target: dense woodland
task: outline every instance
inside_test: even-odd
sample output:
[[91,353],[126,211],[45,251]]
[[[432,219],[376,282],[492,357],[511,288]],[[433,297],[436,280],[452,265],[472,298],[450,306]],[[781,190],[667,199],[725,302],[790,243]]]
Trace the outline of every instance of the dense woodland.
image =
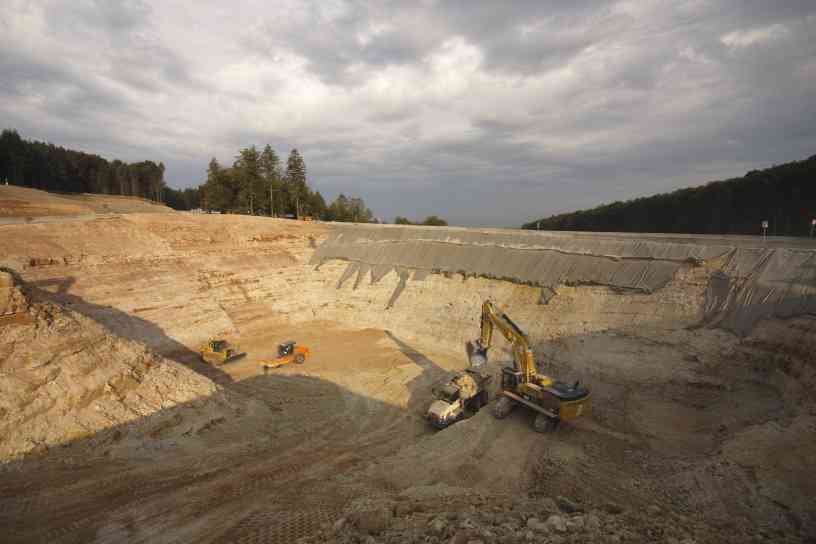
[[760,234],[762,221],[769,221],[768,235],[808,236],[811,229],[811,220],[816,217],[816,154],[806,160],[793,162],[766,169],[748,172],[744,177],[712,182],[705,185],[623,202],[616,202],[591,209],[556,215],[522,225],[526,229],[592,231],[723,234]]
[[43,142],[23,140],[15,130],[6,129],[0,135],[0,181],[54,192],[75,193],[95,193],[134,196],[165,203],[174,209],[187,210],[200,208],[220,212],[298,217],[309,216],[325,220],[367,222],[373,221],[373,214],[361,198],[341,194],[328,206],[319,191],[312,191],[307,182],[305,162],[297,149],[292,150],[284,166],[268,144],[261,153],[254,146],[240,150],[231,167],[223,167],[213,158],[210,162],[205,183],[199,187],[177,190],[167,187],[164,178],[165,164],[148,161],[128,163],[117,160],[109,161],[99,156],[69,149]]
[[162,202],[169,196],[176,197],[168,194],[169,189],[164,182],[164,164],[150,161],[127,163],[117,160],[109,161],[97,155],[71,150],[48,143],[23,140],[15,130],[3,130],[0,134],[0,181],[11,184],[51,191],[73,193],[96,193],[135,196]]

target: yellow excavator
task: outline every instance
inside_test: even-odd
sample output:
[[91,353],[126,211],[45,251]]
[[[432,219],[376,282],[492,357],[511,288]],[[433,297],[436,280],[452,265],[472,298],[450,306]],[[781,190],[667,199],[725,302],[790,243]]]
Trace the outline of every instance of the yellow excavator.
[[518,404],[537,412],[534,427],[537,432],[544,432],[555,430],[561,422],[575,419],[591,412],[590,391],[578,382],[568,384],[539,373],[527,335],[501,310],[491,300],[485,300],[482,306],[480,337],[473,344],[470,354],[470,363],[474,368],[487,363],[487,353],[492,345],[494,329],[498,329],[507,341],[511,343],[513,354],[513,365],[502,368],[501,386],[492,412],[497,419],[505,418]]

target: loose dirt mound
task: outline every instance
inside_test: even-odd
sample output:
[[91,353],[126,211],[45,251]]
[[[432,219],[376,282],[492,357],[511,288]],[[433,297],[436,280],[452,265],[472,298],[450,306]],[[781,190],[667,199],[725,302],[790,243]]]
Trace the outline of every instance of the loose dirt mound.
[[[231,412],[216,384],[185,367],[156,355],[138,343],[113,336],[94,321],[56,304],[36,303],[29,306],[19,285],[8,286],[11,274],[0,271],[0,314],[17,316],[13,322],[0,323],[0,463],[32,452],[41,453],[55,447],[88,438],[84,446],[95,450],[97,456],[107,449],[126,446],[130,451],[146,446],[151,439],[165,439],[195,432],[217,419],[222,419]],[[127,424],[160,411],[166,411],[167,417],[154,417],[146,427]],[[4,303],[3,291],[10,292],[11,303]],[[171,410],[180,406],[185,408],[184,412]]]
[[1,185],[0,190],[0,218],[32,218],[56,216],[72,216],[102,213],[166,213],[174,211],[164,205],[155,203],[141,198],[124,196],[93,194],[56,194],[24,187]]

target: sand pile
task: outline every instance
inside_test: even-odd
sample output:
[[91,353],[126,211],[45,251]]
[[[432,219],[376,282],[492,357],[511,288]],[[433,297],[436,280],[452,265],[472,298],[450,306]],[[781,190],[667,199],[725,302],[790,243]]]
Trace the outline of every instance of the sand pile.
[[158,440],[189,433],[227,415],[230,410],[216,385],[208,379],[179,364],[152,353],[144,345],[115,336],[94,321],[61,306],[50,303],[27,304],[23,288],[15,284],[12,275],[4,271],[0,277],[0,314],[26,315],[26,319],[0,324],[0,463],[31,452],[43,452],[56,446],[72,444],[92,448],[99,453],[125,443],[132,448],[147,440]]

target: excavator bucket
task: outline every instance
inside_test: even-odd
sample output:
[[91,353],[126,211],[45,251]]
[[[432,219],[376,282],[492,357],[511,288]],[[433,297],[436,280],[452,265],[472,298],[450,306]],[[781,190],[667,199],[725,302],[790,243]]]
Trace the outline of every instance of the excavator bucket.
[[466,350],[469,362],[472,367],[478,367],[486,364],[488,360],[487,353],[487,349],[479,347],[479,342],[470,341],[466,343]]

